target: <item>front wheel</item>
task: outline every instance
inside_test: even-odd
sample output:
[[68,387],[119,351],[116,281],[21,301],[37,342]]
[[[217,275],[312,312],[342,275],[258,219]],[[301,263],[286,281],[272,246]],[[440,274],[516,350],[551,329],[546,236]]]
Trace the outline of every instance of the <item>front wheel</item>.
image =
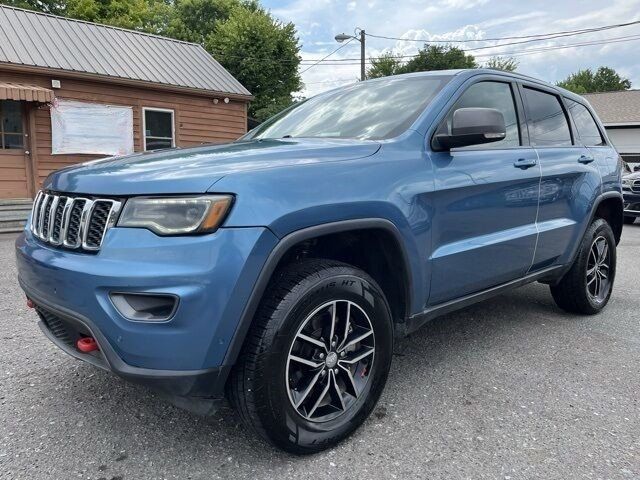
[[558,284],[551,286],[551,293],[557,305],[568,312],[583,314],[594,314],[600,312],[607,304],[611,296],[616,270],[616,244],[612,229],[604,219],[599,218],[594,220],[585,233],[583,240],[573,265]]
[[287,451],[300,454],[317,452],[332,446],[353,432],[368,416],[374,407],[385,385],[392,357],[393,330],[389,308],[383,293],[372,278],[358,268],[338,262],[312,259],[289,266],[279,273],[266,293],[246,342],[238,364],[233,371],[229,387],[230,398],[245,424],[271,443]]

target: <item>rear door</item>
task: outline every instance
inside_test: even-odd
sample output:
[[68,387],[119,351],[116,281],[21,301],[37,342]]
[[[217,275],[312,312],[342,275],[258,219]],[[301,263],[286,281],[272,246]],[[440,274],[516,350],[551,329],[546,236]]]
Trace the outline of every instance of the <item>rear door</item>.
[[565,103],[556,90],[525,82],[521,87],[524,102],[531,145],[535,148],[540,162],[541,172],[540,198],[537,225],[539,235],[534,260],[531,271],[566,263],[572,258],[572,253],[579,242],[595,198],[601,192],[601,179],[597,164],[592,153],[580,143],[571,127],[571,123]]
[[494,108],[502,112],[507,126],[507,137],[498,142],[431,153],[435,181],[433,233],[432,237],[433,247],[431,258],[432,273],[429,304],[433,305],[489,288],[524,276],[532,263],[537,233],[535,226],[540,175],[536,152],[528,144],[521,103],[516,86],[503,77],[493,80],[480,79],[466,88],[446,111],[437,129],[449,129],[453,112],[459,108],[475,107]]
[[596,164],[597,164],[603,179],[603,191],[610,190],[617,190],[619,187],[619,172],[618,157],[617,153],[613,147],[609,145],[598,124],[591,110],[584,104],[565,97],[564,100],[581,144],[589,150],[589,155],[593,157]]

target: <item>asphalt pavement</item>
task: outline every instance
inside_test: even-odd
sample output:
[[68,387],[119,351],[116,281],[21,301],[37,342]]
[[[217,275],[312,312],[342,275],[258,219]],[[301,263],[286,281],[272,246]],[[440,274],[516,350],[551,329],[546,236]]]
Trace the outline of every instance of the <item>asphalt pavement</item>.
[[335,448],[314,456],[297,457],[282,453],[252,437],[229,406],[210,418],[197,417],[168,404],[154,393],[68,357],[44,337],[17,284],[12,235],[0,235],[0,479],[218,479],[394,479],[640,479],[640,225],[625,226],[618,252],[618,273],[611,302],[603,313],[588,318],[566,314],[555,306],[545,285],[533,284],[431,322],[415,335],[398,343],[387,388],[372,416],[353,436]]

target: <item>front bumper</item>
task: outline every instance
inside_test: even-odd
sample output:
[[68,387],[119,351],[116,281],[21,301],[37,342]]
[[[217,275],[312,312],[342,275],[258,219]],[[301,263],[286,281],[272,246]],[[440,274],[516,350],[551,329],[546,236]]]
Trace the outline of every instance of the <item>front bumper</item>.
[[625,190],[623,192],[624,214],[625,216],[634,217],[640,217],[640,193],[635,193]]
[[[107,232],[100,252],[93,254],[75,252],[49,246],[34,238],[28,229],[16,240],[16,247],[19,281],[27,296],[34,301],[41,315],[43,311],[56,316],[72,330],[93,336],[100,346],[100,355],[84,354],[55,336],[45,322],[41,322],[48,337],[69,354],[115,373],[127,379],[154,387],[173,396],[184,397],[220,397],[230,365],[223,365],[223,360],[253,286],[268,254],[276,243],[276,238],[267,228],[221,229],[210,235],[185,237],[159,237],[148,230],[113,228]],[[178,309],[169,321],[158,323],[129,320],[121,315],[109,299],[109,293],[115,291],[171,294],[179,297]]]

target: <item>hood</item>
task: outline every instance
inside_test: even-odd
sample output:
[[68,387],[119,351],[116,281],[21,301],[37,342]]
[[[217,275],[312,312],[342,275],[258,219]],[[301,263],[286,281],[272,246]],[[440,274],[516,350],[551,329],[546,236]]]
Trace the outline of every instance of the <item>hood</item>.
[[636,172],[630,173],[623,175],[622,179],[623,178],[625,180],[640,180],[640,171]]
[[201,146],[185,149],[180,148],[153,152],[145,152],[122,157],[97,160],[60,170],[50,175],[44,183],[44,188],[56,191],[92,195],[132,195],[196,193],[204,193],[216,182],[224,176],[238,172],[254,171],[293,165],[304,165],[360,158],[372,155],[380,148],[380,144],[370,141],[335,139],[267,139],[235,142],[230,144]]

